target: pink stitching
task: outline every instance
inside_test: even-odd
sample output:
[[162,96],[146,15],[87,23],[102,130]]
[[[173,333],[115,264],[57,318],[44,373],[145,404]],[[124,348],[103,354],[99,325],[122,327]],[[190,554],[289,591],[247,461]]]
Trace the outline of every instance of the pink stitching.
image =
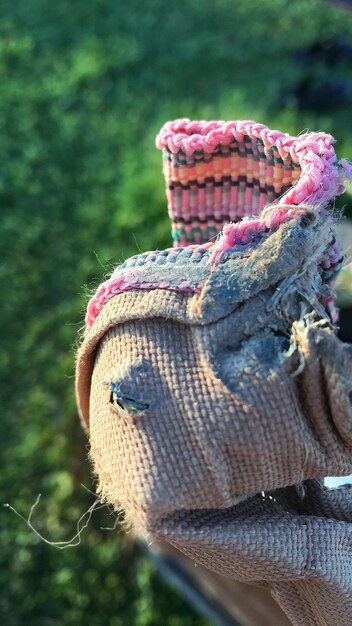
[[128,280],[128,274],[121,272],[119,276],[113,276],[99,286],[93,297],[89,301],[85,318],[85,335],[87,335],[97,317],[107,302],[112,298],[117,295],[133,289],[146,289],[150,290],[160,288],[180,292],[199,292],[202,287],[195,287],[187,285],[182,286],[180,285],[176,286],[172,285],[161,279],[158,283],[144,281]]
[[275,230],[277,227],[295,217],[309,213],[310,209],[307,207],[298,207],[290,205],[280,206],[268,206],[262,212],[260,217],[252,219],[248,218],[244,218],[238,223],[233,223],[225,224],[219,239],[215,242],[212,253],[208,261],[212,264],[218,264],[224,251],[232,248],[237,244],[247,244],[262,230]]
[[[221,235],[215,243],[211,242],[201,245],[188,246],[187,249],[213,250],[208,262],[213,265],[218,264],[224,251],[232,248],[237,244],[248,244],[261,228],[271,230],[276,228],[281,224],[295,216],[305,214],[310,210],[305,207],[299,208],[289,206],[283,207],[267,207],[263,212],[261,218],[252,219],[244,218],[241,222],[236,224],[230,223],[225,225]],[[202,287],[191,285],[173,285],[160,278],[157,283],[149,282],[146,274],[146,280],[137,280],[133,274],[133,269],[121,270],[117,267],[111,277],[100,285],[88,304],[85,321],[87,334],[101,311],[107,302],[116,295],[123,293],[132,289],[155,289],[160,288],[178,292],[199,292]],[[181,249],[171,249],[168,253],[172,256]]]

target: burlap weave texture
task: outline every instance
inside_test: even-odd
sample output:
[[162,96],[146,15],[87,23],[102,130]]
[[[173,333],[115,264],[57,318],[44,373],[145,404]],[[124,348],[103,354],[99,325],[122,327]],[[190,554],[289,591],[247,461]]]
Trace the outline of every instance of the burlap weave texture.
[[[320,303],[317,261],[330,235],[327,222],[296,219],[271,236],[271,256],[263,245],[246,257],[246,250],[226,260],[216,271],[211,273],[200,294],[171,293],[163,290],[144,291],[132,290],[108,301],[79,351],[77,369],[77,395],[82,417],[89,426],[92,458],[102,497],[118,508],[124,508],[137,531],[146,537],[167,540],[195,560],[220,573],[253,584],[269,586],[295,626],[345,626],[352,622],[352,558],[351,491],[345,488],[337,493],[327,491],[322,484],[323,476],[352,474],[352,348],[339,341],[331,328]],[[118,385],[122,395],[146,407],[138,413],[111,404],[110,383]],[[295,485],[303,485],[300,496]]]

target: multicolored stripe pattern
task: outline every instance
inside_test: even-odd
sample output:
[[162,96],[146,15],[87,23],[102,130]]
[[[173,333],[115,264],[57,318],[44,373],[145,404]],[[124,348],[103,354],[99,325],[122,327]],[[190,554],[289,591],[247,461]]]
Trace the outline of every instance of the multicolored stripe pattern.
[[165,124],[156,138],[156,146],[163,150],[163,169],[167,187],[168,209],[172,224],[172,236],[176,247],[208,241],[216,237],[225,223],[241,221],[243,217],[258,216],[266,206],[274,204],[308,205],[325,204],[344,189],[341,184],[341,170],[347,163],[338,163],[332,145],[334,138],[324,133],[306,133],[296,138],[252,121],[222,122],[205,122],[183,119]]
[[[337,160],[333,147],[334,138],[322,132],[305,134],[294,137],[252,121],[222,122],[192,122],[186,118],[165,124],[156,139],[156,145],[163,150],[169,209],[175,248],[146,252],[132,257],[116,268],[110,278],[100,285],[88,305],[86,317],[86,334],[90,329],[101,310],[112,297],[133,289],[166,289],[181,292],[199,292],[212,268],[223,261],[223,253],[235,250],[237,246],[258,245],[283,223],[295,217],[309,213],[312,209],[319,210],[344,191],[344,181],[352,178],[352,167],[346,159]],[[331,232],[330,244],[319,262],[319,269],[322,281],[328,288],[325,307],[334,323],[337,318],[333,295],[335,281],[342,264],[342,247]]]

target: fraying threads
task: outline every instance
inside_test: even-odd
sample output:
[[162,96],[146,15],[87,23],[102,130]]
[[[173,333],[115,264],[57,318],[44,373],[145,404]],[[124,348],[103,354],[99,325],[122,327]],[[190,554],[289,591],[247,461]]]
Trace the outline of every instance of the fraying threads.
[[342,158],[338,161],[338,165],[341,170],[342,170],[340,178],[341,182],[342,186],[345,180],[352,181],[352,163],[346,158]]
[[[31,508],[28,517],[26,518],[11,505],[8,503],[4,503],[3,506],[10,509],[17,516],[25,522],[25,523],[35,535],[39,537],[41,541],[52,547],[62,550],[65,549],[79,546],[81,542],[81,536],[83,532],[89,525],[93,512],[106,507],[107,503],[102,503],[100,496],[95,496],[96,498],[92,505],[87,509],[79,519],[76,526],[77,533],[68,541],[52,541],[43,536],[32,524],[32,517],[34,512],[40,501],[41,495],[40,492]],[[117,517],[114,525],[105,529],[106,530],[115,530],[120,518]],[[88,492],[93,493],[89,489]]]
[[305,358],[301,351],[298,349],[297,349],[299,361],[299,363],[296,369],[291,373],[291,377],[294,378],[300,375],[301,375],[305,368]]
[[295,487],[297,493],[300,498],[303,499],[306,497],[306,488],[303,482],[296,484]]

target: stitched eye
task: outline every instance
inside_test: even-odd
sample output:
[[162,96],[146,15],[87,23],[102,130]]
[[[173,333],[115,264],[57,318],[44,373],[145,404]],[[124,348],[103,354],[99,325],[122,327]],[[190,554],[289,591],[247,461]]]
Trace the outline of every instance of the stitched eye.
[[140,413],[144,411],[149,408],[149,404],[134,399],[121,393],[114,382],[109,385],[110,394],[109,399],[109,403],[116,408],[124,410],[135,413]]
[[111,391],[109,401],[113,406],[121,408],[123,410],[125,410],[125,407],[117,395],[114,391]]
[[135,399],[120,395],[113,391],[112,391],[110,395],[110,402],[113,406],[121,408],[123,410],[128,410],[134,412],[141,412],[147,409],[150,406],[146,403],[140,402],[135,400]]

